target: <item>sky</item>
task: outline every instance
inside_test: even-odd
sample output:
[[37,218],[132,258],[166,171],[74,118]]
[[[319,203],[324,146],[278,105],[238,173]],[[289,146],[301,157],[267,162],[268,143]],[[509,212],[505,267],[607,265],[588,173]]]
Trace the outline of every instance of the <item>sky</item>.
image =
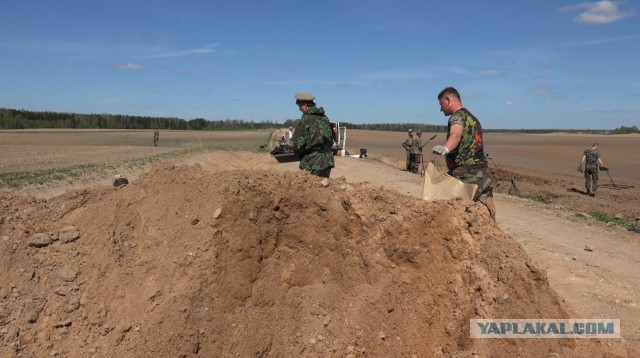
[[330,119],[355,123],[404,123],[446,124],[447,119],[440,111],[436,94],[449,85],[461,92],[463,104],[489,129],[613,129],[620,126],[640,126],[640,1],[488,0],[431,1],[427,0],[335,0],[313,1],[289,0],[93,0],[0,0],[0,107],[36,111],[119,114],[216,120],[233,119],[280,122],[301,117],[294,99],[295,92],[311,93]]

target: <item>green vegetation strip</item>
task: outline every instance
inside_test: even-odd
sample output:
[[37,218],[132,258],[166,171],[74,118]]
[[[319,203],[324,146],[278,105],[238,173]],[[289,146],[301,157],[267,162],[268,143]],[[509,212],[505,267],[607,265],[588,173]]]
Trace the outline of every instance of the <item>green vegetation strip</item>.
[[544,200],[541,200],[543,199],[537,196],[533,195],[526,194],[528,195],[524,195],[520,196],[521,198],[537,202],[544,203]]
[[208,146],[188,149],[170,152],[114,163],[102,163],[82,164],[64,168],[47,169],[35,171],[4,173],[0,173],[0,188],[5,187],[16,189],[24,186],[35,185],[42,185],[56,181],[77,179],[86,175],[94,175],[97,173],[103,173],[124,168],[130,169],[141,168],[152,163],[164,160],[169,160],[183,158],[201,152],[206,152],[221,151],[222,149],[218,147]]
[[640,226],[632,224],[620,219],[613,217],[608,214],[600,212],[596,212],[591,214],[593,218],[600,222],[609,223],[614,223],[624,227],[629,231],[637,233],[640,233]]

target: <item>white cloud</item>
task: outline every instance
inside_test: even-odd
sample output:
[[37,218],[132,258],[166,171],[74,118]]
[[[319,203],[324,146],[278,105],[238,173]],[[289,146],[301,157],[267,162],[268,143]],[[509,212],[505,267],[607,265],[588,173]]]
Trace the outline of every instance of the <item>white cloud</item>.
[[453,74],[458,75],[466,76],[469,75],[469,71],[461,67],[453,66],[454,67],[450,67],[449,69]]
[[497,70],[480,70],[482,71],[477,71],[476,74],[480,76],[500,76],[501,74],[501,72]]
[[142,65],[137,65],[129,63],[115,63],[111,65],[112,68],[120,70],[140,70],[144,69],[144,66]]
[[632,10],[624,11],[619,8],[616,2],[608,0],[602,0],[594,2],[586,2],[561,8],[559,11],[564,12],[585,10],[573,19],[576,22],[591,25],[595,24],[596,25],[612,23],[627,17],[634,16],[636,11]]
[[549,74],[540,74],[542,75],[537,75],[532,78],[533,80],[537,80],[550,81],[555,79],[553,75]]
[[159,58],[176,57],[194,55],[205,54],[214,52],[216,44],[210,44],[202,48],[182,50],[165,51],[150,55],[142,56],[142,58]]
[[573,43],[564,46],[573,47],[588,46],[604,44],[619,42],[625,41],[634,40],[640,37],[640,36],[636,35],[631,35],[627,36],[623,36],[612,38],[601,39],[586,41],[585,42]]
[[267,45],[263,44],[256,44],[254,47],[254,49],[259,50],[266,50],[270,48]]
[[530,90],[529,92],[533,94],[541,95],[546,96],[551,96],[553,93],[553,86],[547,85],[549,86],[539,86]]

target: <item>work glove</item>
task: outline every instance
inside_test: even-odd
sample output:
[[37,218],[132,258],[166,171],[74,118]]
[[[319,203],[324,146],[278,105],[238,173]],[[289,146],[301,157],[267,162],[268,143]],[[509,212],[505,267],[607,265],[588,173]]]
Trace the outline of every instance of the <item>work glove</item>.
[[602,171],[607,171],[609,170],[608,167],[607,167],[603,165],[602,165],[598,168]]
[[583,168],[581,164],[579,164],[577,168],[577,171],[581,173],[583,173]]
[[445,147],[442,145],[437,145],[432,148],[432,151],[434,154],[445,155],[449,153],[449,150]]

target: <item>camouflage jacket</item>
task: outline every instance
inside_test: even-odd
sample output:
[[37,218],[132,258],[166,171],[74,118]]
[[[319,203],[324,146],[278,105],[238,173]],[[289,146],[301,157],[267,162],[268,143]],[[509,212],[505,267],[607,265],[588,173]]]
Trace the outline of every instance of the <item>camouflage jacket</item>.
[[409,152],[411,149],[413,141],[413,138],[410,136],[409,136],[402,142],[402,146]]
[[586,159],[585,164],[587,166],[593,166],[597,167],[598,165],[598,159],[600,158],[600,154],[599,151],[591,148],[584,150],[584,155]]
[[305,170],[322,170],[334,167],[334,162],[332,149],[333,145],[333,137],[330,123],[322,107],[311,107],[303,113],[301,120],[293,134],[292,143],[294,152],[301,158],[299,168]]
[[[449,118],[448,127],[449,134],[452,125],[461,125],[464,129],[458,146],[448,154],[446,156],[447,166],[450,171],[457,167],[464,165],[471,165],[486,164],[487,160],[484,153],[484,147],[482,126],[478,119],[474,116],[465,108],[462,108],[457,111]],[[448,133],[447,138],[450,137]]]
[[411,150],[411,154],[421,154],[422,150],[421,149],[421,138],[416,135],[412,140]]

